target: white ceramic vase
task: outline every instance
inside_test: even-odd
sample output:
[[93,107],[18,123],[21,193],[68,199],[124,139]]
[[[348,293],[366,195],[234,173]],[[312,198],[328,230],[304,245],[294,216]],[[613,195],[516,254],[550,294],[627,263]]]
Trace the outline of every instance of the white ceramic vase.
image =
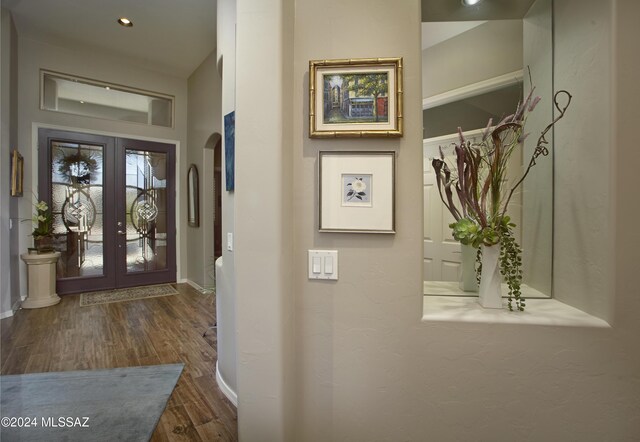
[[462,279],[459,285],[460,289],[466,292],[478,292],[478,286],[475,267],[476,261],[477,249],[470,245],[461,244]]
[[482,245],[482,268],[480,285],[479,290],[479,302],[483,308],[503,308],[502,300],[501,287],[502,278],[500,272],[499,264],[500,246],[501,245],[497,244],[492,246],[486,246]]

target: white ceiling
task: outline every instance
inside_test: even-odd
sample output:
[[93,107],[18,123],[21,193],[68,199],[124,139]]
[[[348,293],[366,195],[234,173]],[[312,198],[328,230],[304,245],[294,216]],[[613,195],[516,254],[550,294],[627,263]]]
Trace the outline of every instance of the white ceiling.
[[[216,46],[216,0],[5,0],[1,0],[2,6],[11,10],[19,33],[35,39],[71,48],[98,49],[111,54],[128,58],[137,64],[186,79]],[[422,22],[441,22],[442,26],[429,27],[426,37],[423,31],[423,48],[445,40],[468,30],[485,20],[493,20],[522,18],[535,0],[484,0],[472,7],[464,7],[459,0],[422,0]],[[115,22],[119,16],[128,16],[135,23],[132,28],[121,27]],[[472,25],[445,23],[469,21]]]
[[[139,65],[186,79],[216,47],[216,0],[18,0],[2,0],[2,6],[11,10],[19,34],[35,39],[67,47],[99,50],[131,59]],[[124,28],[115,21],[122,16],[130,18],[134,24],[133,28]]]

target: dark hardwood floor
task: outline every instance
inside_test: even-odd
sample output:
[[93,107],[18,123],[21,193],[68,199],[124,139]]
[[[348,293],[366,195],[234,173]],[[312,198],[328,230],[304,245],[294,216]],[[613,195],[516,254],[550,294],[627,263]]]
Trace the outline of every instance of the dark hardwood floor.
[[79,307],[79,295],[64,296],[59,304],[51,307],[19,311],[12,317],[0,321],[0,374],[9,374],[98,369],[183,362],[185,367],[151,440],[156,441],[237,441],[237,411],[219,389],[215,380],[216,344],[216,329],[209,330],[203,339],[203,334],[215,321],[215,295],[202,295],[187,284],[176,284],[177,295],[85,307]]

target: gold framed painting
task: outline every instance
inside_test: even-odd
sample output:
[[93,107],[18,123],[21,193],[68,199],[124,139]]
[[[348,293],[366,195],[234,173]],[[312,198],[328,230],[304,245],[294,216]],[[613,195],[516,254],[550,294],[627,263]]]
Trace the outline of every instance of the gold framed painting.
[[13,150],[11,156],[11,196],[16,197],[21,197],[23,194],[23,184],[24,162],[22,155],[16,150]]
[[314,138],[357,137],[401,137],[403,133],[403,63],[402,58],[372,58],[374,59],[311,60],[309,64],[309,137]]

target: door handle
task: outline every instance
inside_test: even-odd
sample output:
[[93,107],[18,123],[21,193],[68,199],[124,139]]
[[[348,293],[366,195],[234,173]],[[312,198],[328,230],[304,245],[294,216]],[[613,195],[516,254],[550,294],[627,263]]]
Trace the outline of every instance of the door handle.
[[125,234],[127,233],[121,230],[119,230],[118,229],[117,234],[123,235],[127,235]]

